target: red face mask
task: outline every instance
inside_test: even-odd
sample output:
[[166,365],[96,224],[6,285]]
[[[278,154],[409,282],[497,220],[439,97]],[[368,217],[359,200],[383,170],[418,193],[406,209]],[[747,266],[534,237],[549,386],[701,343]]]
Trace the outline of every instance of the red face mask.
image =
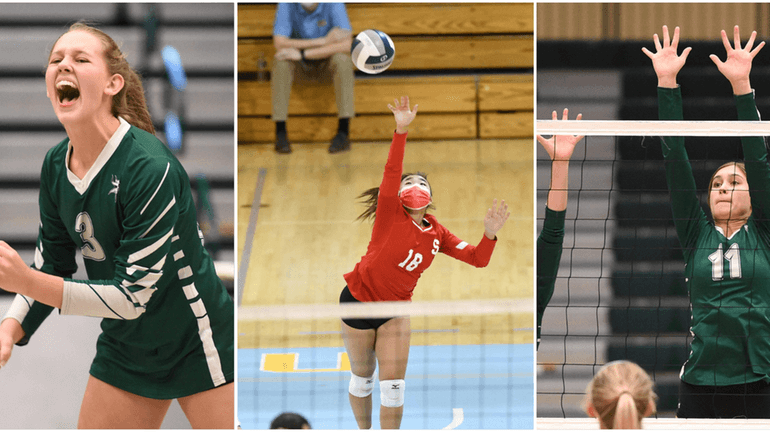
[[429,190],[425,187],[421,185],[411,185],[401,190],[399,194],[402,205],[411,210],[420,210],[426,208],[431,202],[431,198]]

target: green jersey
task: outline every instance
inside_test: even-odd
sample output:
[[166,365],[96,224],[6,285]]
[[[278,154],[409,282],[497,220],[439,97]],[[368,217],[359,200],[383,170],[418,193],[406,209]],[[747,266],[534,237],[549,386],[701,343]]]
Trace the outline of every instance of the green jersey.
[[537,344],[539,348],[542,320],[545,310],[553,294],[558,270],[563,248],[564,230],[566,211],[554,211],[546,207],[545,218],[542,229],[537,241]]
[[[686,282],[689,290],[692,317],[691,326],[692,341],[690,354],[680,374],[682,380],[693,385],[722,386],[756,382],[770,379],[770,276],[770,224],[766,217],[770,212],[770,171],[763,139],[759,137],[743,137],[742,142],[751,198],[752,214],[745,225],[729,238],[707,218],[699,203],[692,171],[684,145],[684,137],[665,137],[662,144],[676,230],[684,253]],[[680,89],[658,88],[660,118],[666,120],[682,120],[682,102]],[[735,96],[740,120],[759,120],[753,94]]]
[[[155,136],[121,120],[121,124],[87,174],[81,180],[68,169],[71,148],[67,138],[49,151],[43,164],[39,202],[41,218],[34,267],[44,272],[65,277],[61,314],[85,315],[104,318],[91,374],[122,389],[151,398],[175,398],[209,389],[233,380],[233,302],[215,272],[212,259],[203,247],[188,176],[179,162]],[[24,297],[17,297],[15,317],[20,321],[28,339],[53,308]],[[89,280],[74,280],[69,277],[76,271],[75,250],[81,250]]]

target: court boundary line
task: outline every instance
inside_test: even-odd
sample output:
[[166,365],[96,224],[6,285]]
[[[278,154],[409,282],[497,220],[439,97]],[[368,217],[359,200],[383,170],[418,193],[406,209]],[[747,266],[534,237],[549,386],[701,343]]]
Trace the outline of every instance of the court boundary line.
[[442,429],[454,429],[460,426],[464,420],[464,414],[462,408],[453,408],[452,413],[453,411],[453,418],[449,425],[448,425]]
[[238,306],[240,306],[243,298],[243,292],[248,271],[248,265],[259,212],[261,197],[264,186],[266,174],[266,168],[260,167],[258,174],[257,184],[252,202],[252,207],[249,219],[249,223],[246,234],[244,249],[241,258],[240,266],[238,272]]

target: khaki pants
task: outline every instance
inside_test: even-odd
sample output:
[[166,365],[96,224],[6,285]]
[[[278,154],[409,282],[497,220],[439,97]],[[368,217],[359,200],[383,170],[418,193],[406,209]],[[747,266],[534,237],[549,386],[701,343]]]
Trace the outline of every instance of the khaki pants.
[[325,60],[308,62],[303,65],[302,62],[287,60],[275,60],[271,77],[272,117],[273,121],[286,121],[288,116],[289,99],[293,82],[296,76],[298,82],[329,82],[331,77],[334,85],[337,109],[339,118],[354,118],[354,78],[352,61],[347,54],[337,53]]

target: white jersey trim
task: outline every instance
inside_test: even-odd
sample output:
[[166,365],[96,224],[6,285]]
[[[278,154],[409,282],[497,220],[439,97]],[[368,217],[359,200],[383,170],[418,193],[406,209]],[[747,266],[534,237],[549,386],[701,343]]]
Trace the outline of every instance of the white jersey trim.
[[427,219],[422,219],[429,225],[426,227],[422,227],[420,223],[419,225],[410,215],[410,218],[413,224],[421,230],[421,232],[426,232],[431,229],[432,229],[432,225],[430,223]]
[[173,233],[173,228],[154,243],[128,256],[128,260],[129,264],[133,264],[142,259],[148,256],[154,252],[161,248],[166,241]]
[[[202,299],[190,304],[190,306],[197,319],[199,333],[210,374],[214,386],[223,385],[226,381],[225,376],[222,370],[220,358],[215,344],[213,338],[209,317]],[[185,286],[185,295],[191,295],[194,291],[197,296],[197,290],[195,290],[194,285]]]
[[178,270],[178,276],[180,280],[183,280],[192,276],[193,272],[190,266],[186,266]]
[[126,267],[126,272],[129,276],[133,275],[137,271],[147,272],[153,270],[160,271],[165,263],[166,257],[164,256],[161,260],[150,268],[148,268],[138,265],[134,264],[127,268]]
[[458,244],[457,244],[455,248],[461,250],[468,246],[468,243],[464,241],[463,241]]
[[172,199],[165,209],[162,212],[151,225],[139,238],[141,239],[145,237],[150,231],[150,230],[156,226],[159,221],[163,218],[174,205],[176,203],[175,198],[176,197],[172,197]]
[[140,215],[142,215],[154,198],[157,194],[164,182],[169,170],[170,166],[170,162],[168,162],[167,165],[165,172],[160,182],[155,191],[143,208],[140,212]]
[[94,163],[89,169],[82,179],[78,178],[69,168],[69,162],[72,149],[71,143],[68,142],[68,147],[65,159],[65,165],[68,179],[77,192],[82,195],[86,192],[94,178],[98,175],[101,170],[106,164],[117,149],[119,145],[130,128],[131,125],[121,117],[117,117],[121,124],[106,144]]

